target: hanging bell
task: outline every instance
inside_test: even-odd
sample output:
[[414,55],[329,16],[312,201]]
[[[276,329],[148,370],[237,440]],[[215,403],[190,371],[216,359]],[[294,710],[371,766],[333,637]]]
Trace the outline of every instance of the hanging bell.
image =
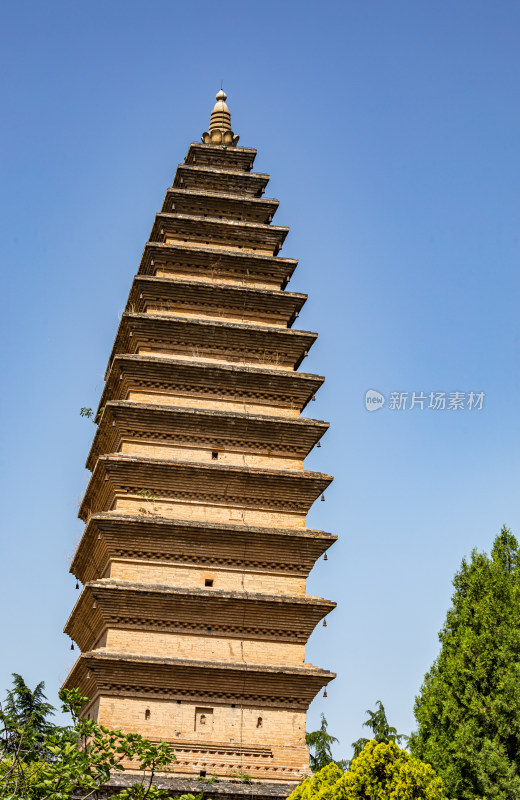
[[75,648],[74,649],[74,645],[75,644],[71,643],[70,649],[72,652]]
[[324,555],[324,561],[327,561],[328,560],[328,556],[326,552]]
[[322,502],[326,501],[325,500],[325,496],[326,495],[322,494],[321,499]]
[[325,688],[323,695],[324,698],[327,698],[328,694],[327,696],[327,692]]
[[323,627],[327,627],[327,623],[325,619],[323,621]]
[[77,591],[79,588],[79,581],[76,581],[76,584],[75,587]]
[[317,443],[317,447],[319,448],[321,447],[321,443],[319,440]]
[[312,395],[311,400],[312,401],[316,401],[316,399],[315,395]]

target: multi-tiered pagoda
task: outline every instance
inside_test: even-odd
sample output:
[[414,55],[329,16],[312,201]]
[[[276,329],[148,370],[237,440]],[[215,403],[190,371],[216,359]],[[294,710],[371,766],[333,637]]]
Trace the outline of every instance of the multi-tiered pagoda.
[[306,513],[333,479],[304,468],[304,459],[327,429],[327,423],[299,416],[324,381],[321,377],[298,371],[317,334],[291,328],[307,296],[284,290],[298,262],[278,256],[289,229],[271,224],[279,203],[263,197],[269,175],[251,172],[256,150],[237,147],[224,92],[220,92],[201,144],[191,144],[155,220],[114,342],[97,419],[98,427],[86,465],[92,474],[79,514],[87,525],[70,569],[84,587],[65,629],[82,651],[65,685],[79,688],[89,700],[82,713],[102,724],[170,742],[176,754],[175,773],[180,777],[250,775],[254,780],[291,783],[308,773],[308,751],[305,744],[306,710],[312,700],[334,675],[305,662],[305,644],[315,626],[335,604],[306,594],[306,579],[314,563],[336,539],[331,534],[305,528]]

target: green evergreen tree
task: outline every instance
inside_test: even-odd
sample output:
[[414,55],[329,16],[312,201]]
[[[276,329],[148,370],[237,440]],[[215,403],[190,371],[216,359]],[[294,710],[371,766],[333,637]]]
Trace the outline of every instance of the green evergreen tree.
[[8,692],[0,712],[0,740],[2,747],[8,750],[18,749],[21,736],[25,733],[24,742],[31,741],[36,748],[44,736],[55,726],[47,719],[55,714],[55,708],[48,702],[44,692],[45,684],[41,681],[32,691],[27,685],[21,675],[13,673],[13,687]]
[[[398,744],[403,740],[408,738],[403,734],[398,734],[396,728],[389,725],[384,707],[380,699],[376,703],[377,709],[374,711],[368,710],[365,712],[369,717],[362,725],[372,730],[373,736],[370,738],[378,743],[388,743],[392,741]],[[357,757],[368,743],[369,739],[362,737],[351,744],[354,750],[353,759]]]
[[353,760],[349,770],[343,773],[334,762],[328,765],[298,785],[289,796],[287,800],[449,800],[442,780],[429,765],[412,756],[393,742],[386,743],[370,740],[357,758]]
[[306,743],[309,747],[310,751],[310,767],[313,772],[318,771],[330,763],[336,763],[339,767],[341,771],[346,767],[346,761],[334,761],[332,754],[332,744],[337,743],[338,739],[327,732],[328,723],[323,713],[321,715],[321,723],[320,728],[316,731],[306,733]]
[[492,548],[491,556],[473,551],[469,562],[464,559],[453,581],[455,589],[445,623],[439,635],[441,651],[425,679],[414,707],[419,730],[411,737],[410,748],[414,755],[430,763],[445,782],[449,795],[464,800],[484,795],[490,800],[519,800],[520,792],[520,557],[517,541],[508,528],[503,527]]

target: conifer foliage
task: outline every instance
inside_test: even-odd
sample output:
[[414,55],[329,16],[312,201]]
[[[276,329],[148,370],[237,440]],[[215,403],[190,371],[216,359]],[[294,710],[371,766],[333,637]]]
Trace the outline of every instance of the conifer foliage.
[[45,685],[42,681],[31,691],[20,674],[13,673],[13,687],[9,690],[1,712],[0,721],[0,735],[2,743],[14,749],[18,747],[20,735],[18,731],[23,730],[27,738],[31,737],[34,744],[39,744],[47,733],[54,727],[48,718],[54,715],[55,711],[54,707],[48,702],[44,693]]
[[411,737],[410,746],[413,754],[430,763],[442,777],[450,795],[462,800],[484,795],[489,800],[516,800],[520,797],[520,557],[517,539],[504,526],[495,541],[490,556],[473,550],[469,561],[464,560],[453,582],[455,589],[445,623],[440,633],[441,651],[425,679],[414,708],[419,730]]
[[352,761],[349,769],[345,773],[334,763],[329,764],[311,777],[305,779],[289,796],[288,800],[448,800],[442,779],[437,775],[429,764],[424,763],[397,746],[393,741],[387,743],[369,740],[358,756]]
[[[373,733],[372,739],[379,743],[388,743],[392,741],[399,745],[402,740],[408,738],[403,734],[398,734],[395,727],[390,726],[386,716],[386,711],[380,699],[376,703],[376,711],[366,710],[368,718],[362,725],[368,727]],[[352,743],[353,751],[353,759],[357,757],[368,743],[369,739],[362,737]]]
[[337,738],[328,733],[328,722],[322,712],[320,728],[316,731],[306,733],[306,743],[309,747],[310,755],[310,768],[314,773],[331,763],[338,763],[340,768],[344,769],[346,762],[334,762],[331,746],[335,743],[339,743]]

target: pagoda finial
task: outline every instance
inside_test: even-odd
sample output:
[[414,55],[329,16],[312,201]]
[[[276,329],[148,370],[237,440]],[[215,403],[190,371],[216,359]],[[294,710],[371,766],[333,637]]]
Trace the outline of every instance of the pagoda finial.
[[231,128],[231,115],[228,107],[226,103],[227,96],[222,87],[215,97],[217,101],[211,113],[209,131],[202,134],[202,142],[206,144],[229,146],[236,146],[240,136],[234,134]]

